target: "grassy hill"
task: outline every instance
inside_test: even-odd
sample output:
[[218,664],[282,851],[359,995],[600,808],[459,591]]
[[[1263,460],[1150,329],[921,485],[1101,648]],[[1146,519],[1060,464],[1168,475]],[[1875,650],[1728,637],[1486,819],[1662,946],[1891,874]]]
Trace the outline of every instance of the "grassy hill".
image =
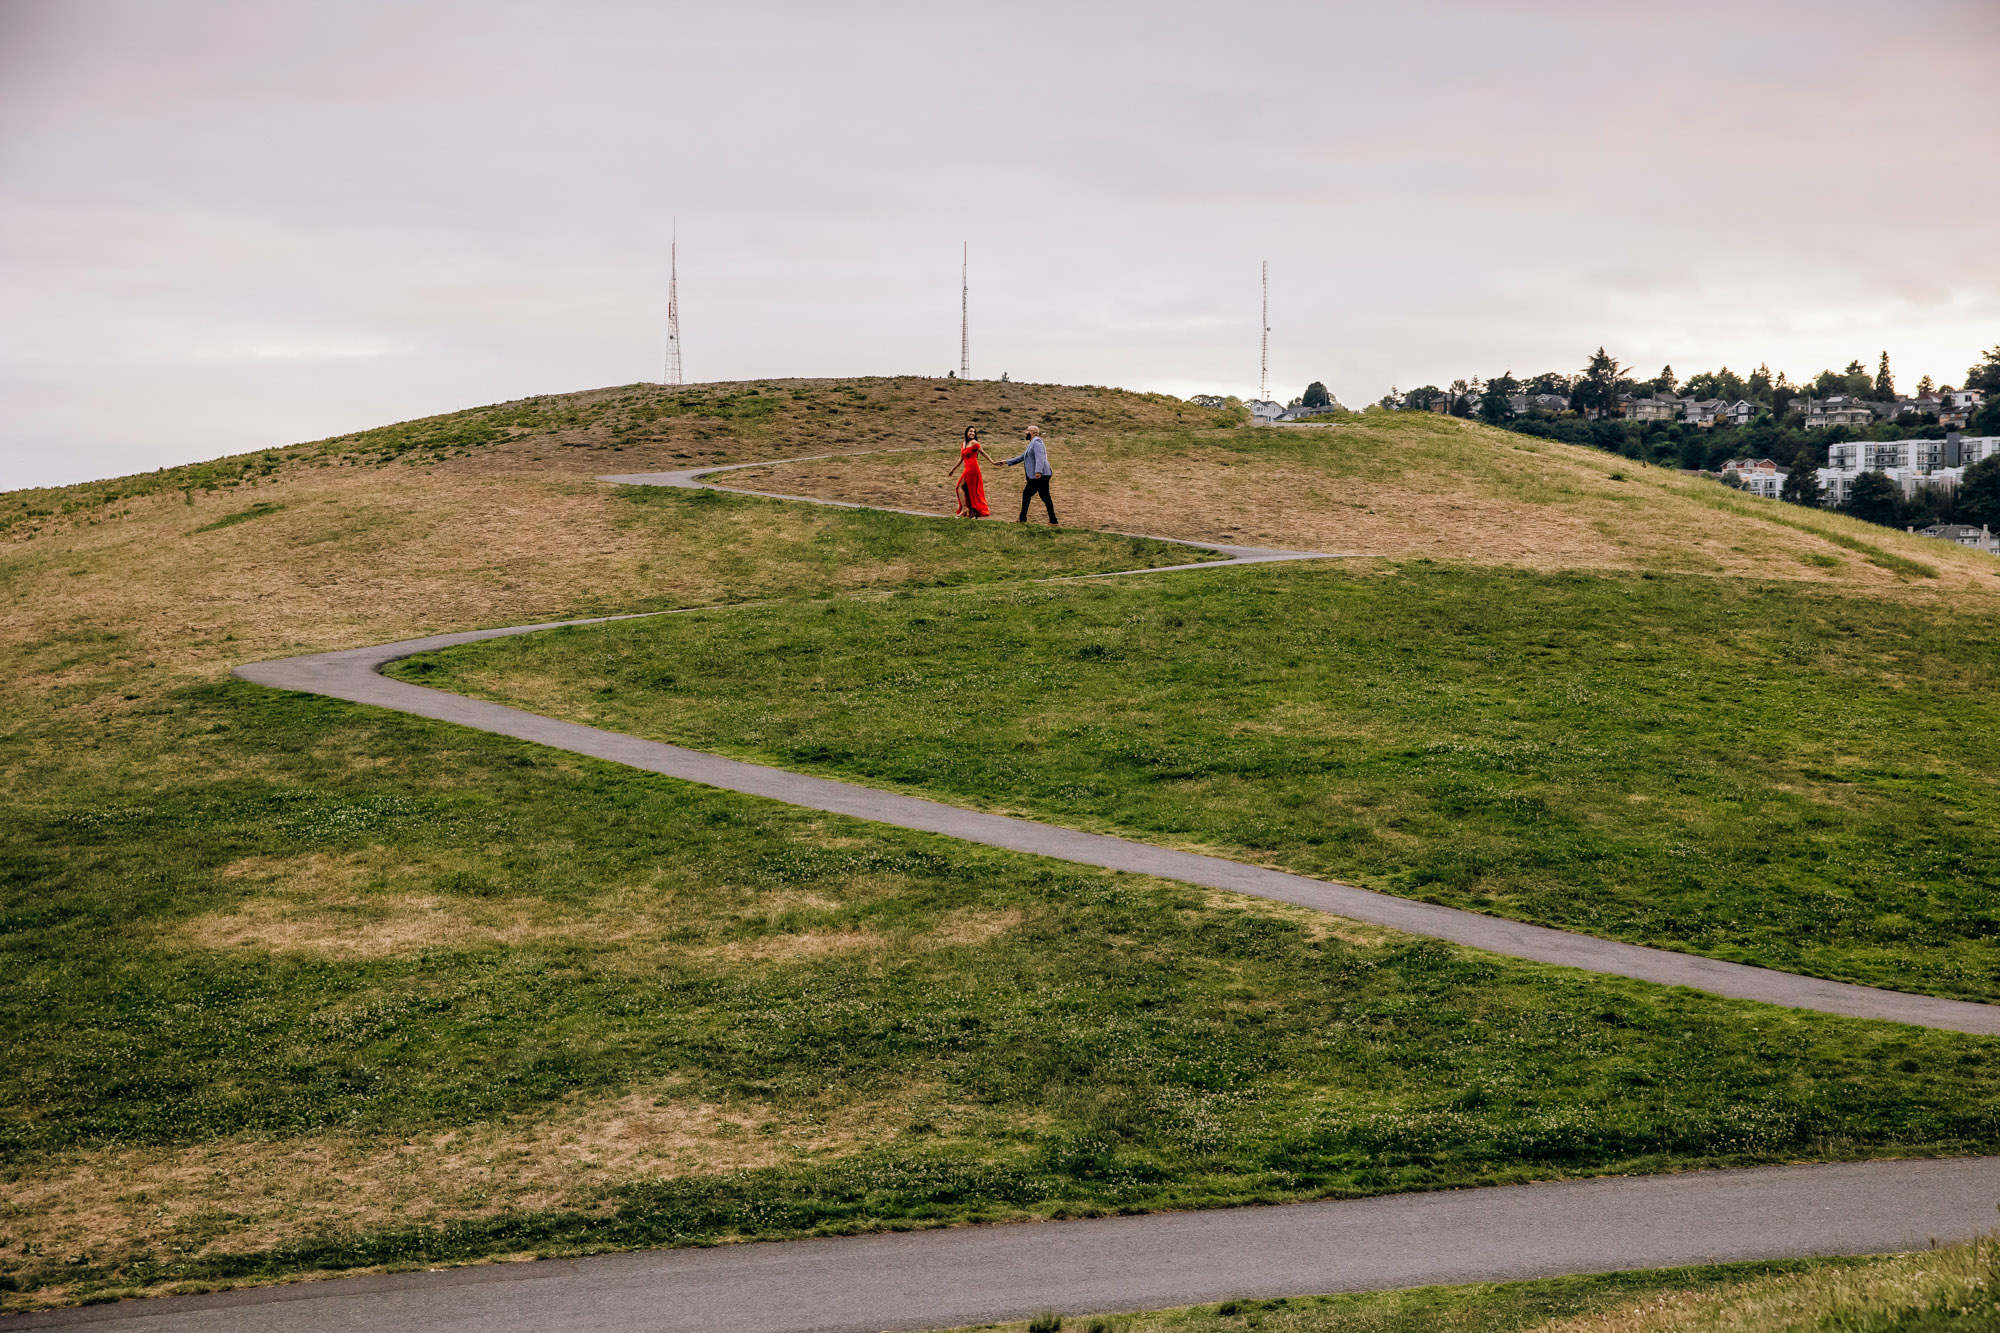
[[1586,575],[1416,561],[1299,564],[979,591],[926,591],[840,610],[796,602],[482,643],[397,664],[396,675],[604,727],[995,810],[1233,857],[1537,923],[1895,989],[2000,1001],[2000,785],[2000,639],[1991,598],[1853,596],[1824,584],[1609,572]]
[[[1814,581],[1859,588],[2000,592],[2000,561],[1942,543],[1738,493],[1708,480],[1589,449],[1520,436],[1445,416],[1373,411],[1325,425],[1229,430],[1095,429],[1057,421],[1049,430],[1060,515],[1078,525],[1244,544],[1469,561],[1541,569],[1608,569]],[[726,484],[904,507],[946,509],[934,468],[908,455],[888,454],[732,474]]]
[[[0,1071],[0,1298],[16,1305],[343,1269],[900,1225],[1369,1192],[1709,1163],[1988,1149],[1998,1143],[1995,1042],[1757,1008],[1522,965],[1184,887],[1080,870],[769,805],[364,708],[265,691],[227,677],[237,662],[451,628],[768,598],[827,618],[949,594],[1002,606],[1022,577],[1179,561],[1185,552],[1086,532],[943,523],[718,495],[609,488],[594,474],[869,447],[938,446],[940,475],[965,420],[1055,422],[1063,486],[1082,496],[1090,457],[1175,468],[1225,494],[1238,466],[1304,467],[1324,437],[1252,431],[1174,400],[1097,390],[910,380],[618,389],[532,400],[118,481],[0,497],[0,1036],[13,1056]],[[1875,605],[1975,587],[1978,567],[1906,541],[1783,510],[1880,555],[1739,514],[1729,495],[1702,510],[1752,541],[1831,541],[1837,566],[1797,562],[1796,579],[1848,581]],[[1603,494],[1554,491],[1550,512],[1636,513],[1604,459]],[[1445,423],[1465,451],[1516,443]],[[1922,686],[1935,659],[1913,654],[1900,670]]]
[[[1989,1333],[2000,1326],[2000,1308],[1992,1299],[2000,1274],[1992,1240],[1891,1257],[1791,1260],[1354,1294],[1223,1301],[1218,1304],[1063,1321],[1062,1327],[1086,1333],[1344,1333],[1863,1333]],[[1025,1333],[1036,1324],[1023,1321],[980,1327],[993,1333]]]

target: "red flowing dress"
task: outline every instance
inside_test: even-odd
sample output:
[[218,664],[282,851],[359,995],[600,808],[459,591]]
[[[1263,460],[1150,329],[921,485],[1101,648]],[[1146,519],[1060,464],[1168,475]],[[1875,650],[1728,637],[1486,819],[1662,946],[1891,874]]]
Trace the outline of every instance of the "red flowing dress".
[[961,450],[962,473],[955,492],[957,499],[956,515],[985,517],[990,514],[983,487],[983,474],[978,461],[979,445],[975,442],[965,444]]

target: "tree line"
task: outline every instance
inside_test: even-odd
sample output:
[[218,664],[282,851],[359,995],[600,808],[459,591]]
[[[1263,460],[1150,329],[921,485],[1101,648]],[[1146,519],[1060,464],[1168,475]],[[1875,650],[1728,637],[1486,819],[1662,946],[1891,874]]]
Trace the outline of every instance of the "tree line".
[[[1827,370],[1798,385],[1762,364],[1745,377],[1725,367],[1680,380],[1670,365],[1646,380],[1599,347],[1578,373],[1547,372],[1520,380],[1507,372],[1483,381],[1475,377],[1384,396],[1384,407],[1445,411],[1519,433],[1602,449],[1631,459],[1690,470],[1716,471],[1730,458],[1768,458],[1789,469],[1785,499],[1804,504],[1820,503],[1816,471],[1826,464],[1828,446],[1845,441],[1942,437],[1944,430],[1933,413],[1886,416],[1862,427],[1805,428],[1801,400],[1845,394],[1864,401],[1896,401],[1897,392],[1888,354],[1883,351],[1872,373],[1857,359],[1841,371]],[[1921,488],[1907,500],[1891,480],[1874,472],[1857,479],[1842,509],[1868,521],[1899,527],[1954,522],[2000,526],[2000,460],[1988,460],[1969,469],[1958,489]],[[1758,409],[1748,424],[1701,426],[1679,420],[1639,422],[1612,416],[1624,399],[1670,396],[1750,402]],[[1987,400],[1965,426],[1966,435],[2000,435],[2000,345],[1969,368],[1961,386],[1935,385],[1927,375],[1915,385],[1917,397],[1948,394],[1956,388],[1982,390]],[[1568,406],[1559,412],[1534,405],[1538,394],[1566,398]],[[1510,398],[1528,395],[1527,409],[1517,411]]]

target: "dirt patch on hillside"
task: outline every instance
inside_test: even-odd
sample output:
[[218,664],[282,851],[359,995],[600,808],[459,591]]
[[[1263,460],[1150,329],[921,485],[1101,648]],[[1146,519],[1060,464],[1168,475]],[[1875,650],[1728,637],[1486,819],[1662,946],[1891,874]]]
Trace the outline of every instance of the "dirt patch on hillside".
[[[570,1098],[538,1115],[409,1138],[330,1133],[292,1139],[237,1138],[187,1148],[110,1150],[72,1155],[17,1171],[7,1182],[9,1247],[43,1262],[104,1261],[149,1250],[162,1259],[188,1259],[214,1253],[249,1253],[323,1234],[421,1226],[544,1209],[602,1209],[611,1192],[623,1184],[837,1157],[879,1142],[919,1119],[935,1125],[940,1111],[924,1088],[905,1089],[892,1097],[828,1105],[780,1117],[757,1105],[726,1105],[689,1098],[678,1084],[666,1083],[617,1094]],[[60,1288],[37,1291],[42,1300],[60,1300]]]

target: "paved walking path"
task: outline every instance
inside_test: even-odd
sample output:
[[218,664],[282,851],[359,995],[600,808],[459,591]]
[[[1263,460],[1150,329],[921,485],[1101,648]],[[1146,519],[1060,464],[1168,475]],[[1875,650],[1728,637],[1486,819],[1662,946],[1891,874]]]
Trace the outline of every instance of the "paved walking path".
[[[864,1333],[1023,1318],[1045,1307],[1079,1315],[1217,1300],[1520,1278],[1741,1259],[1884,1252],[1968,1237],[1993,1224],[2000,1158],[1876,1162],[1598,1180],[1316,1203],[653,1252],[346,1279],[1,1318],[0,1330],[115,1322],[135,1333],[333,1333],[390,1328],[420,1333],[556,1329],[612,1333]],[[389,679],[379,667],[417,652],[554,627],[554,623],[446,635],[241,667],[242,678],[435,718],[729,790],[999,847],[1275,899],[1509,955],[1806,1009],[2000,1035],[2000,1008],[1834,983],[1539,928],[1215,858],[977,812],[643,740]],[[1326,555],[1186,543],[1223,556],[1177,569]],[[701,485],[700,470],[608,479],[640,484]]]
[[2000,1158],[1876,1162],[1580,1181],[1303,1204],[662,1251],[339,1280],[61,1311],[0,1321],[0,1330],[109,1324],[131,1333],[539,1333],[865,1333],[1023,1319],[1042,1309],[1081,1315],[1216,1301],[1524,1278],[1737,1260],[1891,1252],[1966,1239],[1993,1226],[2000,1189]]
[[[603,617],[451,634],[242,666],[235,674],[259,684],[316,693],[459,724],[702,784],[877,822],[1081,864],[1156,876],[1288,903],[1514,957],[1796,1008],[1989,1035],[2000,1035],[2000,1007],[1835,982],[1510,921],[1243,863],[1015,818],[993,815],[835,780],[808,776],[569,722],[384,677],[381,666],[418,653],[499,637],[631,617]],[[1130,574],[1333,557],[1320,553],[1180,542],[1222,554],[1221,559]],[[603,477],[621,483],[700,487],[705,474],[730,468]],[[803,497],[780,497],[857,508],[869,507]]]

